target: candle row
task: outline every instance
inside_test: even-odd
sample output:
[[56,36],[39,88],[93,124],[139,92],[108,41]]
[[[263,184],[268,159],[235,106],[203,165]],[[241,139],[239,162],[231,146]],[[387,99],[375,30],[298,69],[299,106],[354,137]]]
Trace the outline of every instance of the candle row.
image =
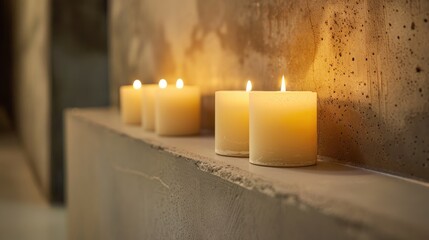
[[286,91],[286,82],[283,76],[280,91],[251,91],[251,82],[247,83],[246,91],[216,91],[215,96],[215,152],[220,155],[243,157],[249,156],[249,162],[257,165],[289,167],[315,165],[317,158],[317,94],[309,91]]
[[[280,91],[251,91],[252,87],[249,80],[245,91],[216,91],[215,96],[215,152],[220,155],[239,157],[249,157],[250,163],[268,166],[280,166],[287,167],[315,165],[317,157],[317,93],[305,91],[286,91],[286,83],[283,76]],[[200,127],[200,92],[198,87],[184,85],[180,78],[176,83],[176,87],[168,87],[166,82],[163,78],[158,84],[142,85],[136,81],[133,87],[129,86],[121,87],[121,107],[123,122],[136,124],[141,123],[145,130],[153,130],[160,135],[169,136],[190,135],[199,133]]]
[[122,121],[127,124],[141,124],[143,128],[148,131],[155,131],[158,135],[167,136],[173,136],[194,135],[199,133],[200,129],[200,91],[198,87],[194,86],[184,86],[183,79],[178,79],[175,87],[168,86],[167,81],[163,78],[158,85],[154,84],[144,84],[143,86],[139,80],[134,81],[133,86],[122,86],[120,89],[120,105]]

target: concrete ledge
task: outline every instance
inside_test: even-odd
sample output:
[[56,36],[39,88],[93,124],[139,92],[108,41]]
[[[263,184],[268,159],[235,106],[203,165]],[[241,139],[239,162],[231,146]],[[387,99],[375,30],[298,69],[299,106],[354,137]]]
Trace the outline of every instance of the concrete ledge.
[[66,129],[67,171],[70,239],[289,239],[340,238],[363,239],[383,238],[396,239],[429,239],[429,189],[427,184],[342,165],[321,158],[316,166],[304,168],[270,168],[250,165],[247,158],[228,158],[214,154],[214,138],[208,135],[182,138],[165,138],[143,131],[139,126],[126,126],[120,123],[118,111],[111,109],[94,109],[82,110],[76,109],[67,111]]

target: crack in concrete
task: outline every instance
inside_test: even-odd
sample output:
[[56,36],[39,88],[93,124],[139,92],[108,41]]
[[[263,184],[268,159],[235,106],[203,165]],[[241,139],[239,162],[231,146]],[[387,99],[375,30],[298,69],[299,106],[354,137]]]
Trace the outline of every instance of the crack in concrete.
[[114,165],[113,168],[117,171],[121,172],[135,175],[143,177],[152,181],[157,181],[165,188],[169,190],[170,188],[160,177],[156,176],[152,176],[142,172],[130,169],[120,167],[116,165]]

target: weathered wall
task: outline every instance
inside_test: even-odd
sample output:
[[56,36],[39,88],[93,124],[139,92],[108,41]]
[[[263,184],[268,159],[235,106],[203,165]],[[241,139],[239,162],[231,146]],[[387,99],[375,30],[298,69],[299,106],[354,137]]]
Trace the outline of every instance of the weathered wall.
[[28,0],[19,0],[13,1],[14,13],[14,48],[13,52],[14,56],[14,98],[16,126],[20,139],[26,151],[44,193],[49,195],[50,179],[50,167],[49,156],[50,146],[49,135],[50,131],[49,127],[50,95],[50,81],[49,72],[50,66],[49,55],[49,0],[42,0],[38,1]]
[[52,185],[53,201],[62,202],[64,198],[64,151],[63,141],[64,137],[63,128],[64,117],[63,112],[66,108],[81,107],[108,106],[109,102],[109,95],[107,45],[107,0],[58,0],[52,2],[52,72],[52,99],[51,126],[53,130],[51,134],[52,144],[51,158],[52,166]]
[[[211,163],[198,152],[189,152],[191,159],[183,157],[184,150],[174,152],[175,144],[165,148],[156,141],[143,141],[142,129],[137,127],[123,127],[117,114],[104,114],[108,111],[78,111],[69,111],[66,120],[67,164],[68,240],[151,239],[424,239],[428,234],[424,224],[427,215],[420,208],[427,198],[426,188],[411,184],[404,186],[406,182],[386,177],[382,180],[374,175],[370,176],[361,170],[346,169],[338,166],[331,168],[290,170],[284,173],[289,177],[294,175],[281,191],[276,191],[276,184],[260,181],[267,175],[248,167],[245,159],[232,159],[245,163],[245,172],[254,174],[242,174],[238,169],[218,159]],[[381,198],[370,194],[374,188],[379,189],[394,187],[403,202],[395,198],[396,205],[399,201],[409,211],[401,215],[402,208],[392,208],[391,202],[385,207],[379,205],[393,196],[385,193]],[[314,193],[312,200],[321,204],[316,207],[303,199],[313,188],[330,190],[324,194]],[[349,188],[355,189],[362,196],[358,204],[340,196],[348,195]],[[339,186],[331,183],[348,177],[349,184]],[[311,178],[316,186],[305,184]],[[188,146],[197,139],[188,138]],[[267,169],[276,175],[278,169]],[[369,182],[374,184],[365,189]],[[414,189],[411,193],[403,190]],[[423,214],[414,214],[418,210]],[[276,183],[283,182],[277,179]]]
[[226,0],[112,0],[110,8],[111,38],[111,98],[116,104],[119,85],[130,82],[137,77],[148,83],[163,78],[172,82],[179,77],[183,77],[185,82],[200,85],[204,94],[204,127],[213,127],[213,91],[224,89],[243,89],[246,79],[252,79],[256,90],[278,90],[282,73],[287,76],[289,90],[315,90],[319,97],[319,154],[329,156],[345,162],[407,176],[429,180],[429,68],[427,40],[429,36],[429,1],[378,1],[372,0],[338,1],[309,0],[305,1],[253,0],[230,1]]

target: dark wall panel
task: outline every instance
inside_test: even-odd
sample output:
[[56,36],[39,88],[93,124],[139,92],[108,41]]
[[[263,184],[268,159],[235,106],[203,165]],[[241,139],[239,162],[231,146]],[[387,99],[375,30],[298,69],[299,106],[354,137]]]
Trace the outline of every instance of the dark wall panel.
[[109,102],[109,93],[107,58],[107,0],[52,0],[52,87],[51,91],[52,99],[51,125],[52,129],[51,138],[52,142],[51,165],[53,200],[61,202],[64,198],[64,164],[63,123],[64,119],[63,114],[64,109],[75,107],[84,107],[107,106]]
[[0,86],[0,107],[4,107],[9,117],[13,117],[13,83],[12,85],[13,77],[13,50],[12,15],[13,10],[11,2],[7,0],[0,0],[0,66],[0,71],[1,75]]

